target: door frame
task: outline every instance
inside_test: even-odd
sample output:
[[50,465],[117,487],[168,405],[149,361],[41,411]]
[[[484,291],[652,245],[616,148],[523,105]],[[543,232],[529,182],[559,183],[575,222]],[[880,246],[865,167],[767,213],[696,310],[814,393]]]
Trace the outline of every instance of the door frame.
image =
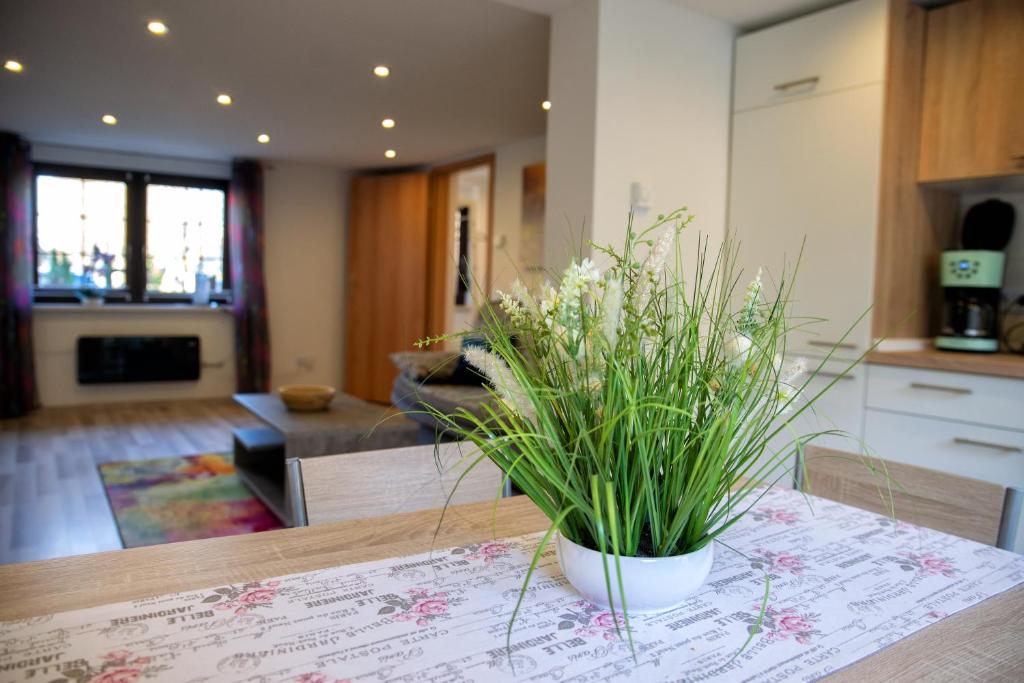
[[429,170],[428,184],[427,286],[425,286],[427,334],[432,336],[447,332],[446,312],[448,303],[446,299],[451,232],[451,208],[449,198],[452,175],[461,171],[481,166],[488,167],[488,219],[487,258],[485,266],[485,291],[489,294],[492,282],[492,257],[494,234],[495,156],[493,152],[435,167]]

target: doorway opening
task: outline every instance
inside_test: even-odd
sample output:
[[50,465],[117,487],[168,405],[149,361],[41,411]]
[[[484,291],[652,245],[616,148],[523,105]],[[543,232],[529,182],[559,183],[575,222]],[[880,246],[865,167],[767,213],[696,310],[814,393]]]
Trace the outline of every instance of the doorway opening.
[[[459,332],[475,328],[481,306],[490,298],[493,236],[494,156],[487,155],[434,169],[430,175],[431,223],[429,233],[430,274],[428,286],[428,328],[430,335],[448,331]],[[452,345],[457,347],[458,339]]]

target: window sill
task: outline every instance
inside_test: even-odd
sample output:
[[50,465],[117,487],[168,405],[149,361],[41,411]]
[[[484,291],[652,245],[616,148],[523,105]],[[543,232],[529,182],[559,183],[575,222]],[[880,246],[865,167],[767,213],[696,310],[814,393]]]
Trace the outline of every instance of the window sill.
[[231,314],[231,305],[203,306],[188,304],[154,304],[112,303],[99,306],[87,306],[79,304],[49,303],[33,303],[33,312],[78,313],[90,314],[95,313],[132,313],[150,313],[157,314],[166,313]]

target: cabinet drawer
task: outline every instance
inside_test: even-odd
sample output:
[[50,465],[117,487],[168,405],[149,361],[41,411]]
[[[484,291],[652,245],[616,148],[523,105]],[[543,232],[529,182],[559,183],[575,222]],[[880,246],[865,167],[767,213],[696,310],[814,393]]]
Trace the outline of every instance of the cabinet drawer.
[[867,407],[960,421],[1024,431],[1024,381],[1013,379],[877,365],[868,365]]
[[734,100],[734,112],[884,80],[887,21],[887,3],[883,0],[859,0],[738,38],[736,44]]
[[882,458],[1024,489],[1024,433],[965,424],[947,420],[903,415],[869,408],[866,412],[865,427],[865,443]]

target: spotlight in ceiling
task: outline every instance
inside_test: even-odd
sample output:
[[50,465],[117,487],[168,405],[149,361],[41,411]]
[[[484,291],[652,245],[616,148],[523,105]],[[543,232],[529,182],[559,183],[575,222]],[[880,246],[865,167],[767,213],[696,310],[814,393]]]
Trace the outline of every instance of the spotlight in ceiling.
[[389,159],[394,159],[397,155],[396,151],[392,149],[389,149],[384,152],[384,156]]
[[224,106],[232,105],[233,100],[231,96],[224,93],[220,93],[216,98],[216,102]]
[[551,108],[551,102],[548,100],[544,100],[541,104],[541,108],[545,111],[549,111]]
[[147,30],[154,35],[161,36],[168,33],[168,28],[166,24],[159,20],[150,20],[147,25]]
[[18,73],[22,72],[24,68],[21,62],[11,59],[5,61],[4,66],[5,69],[11,72]]
[[393,118],[385,118],[381,121],[381,125],[383,128],[390,129],[395,127],[396,123]]
[[387,78],[390,74],[390,69],[385,65],[376,65],[373,70],[374,75],[380,78]]
[[117,125],[118,121],[115,115],[109,114],[104,114],[101,118],[102,123],[112,126]]
[[270,141],[270,137],[267,133],[262,133],[257,136],[257,141],[262,144],[268,144]]

